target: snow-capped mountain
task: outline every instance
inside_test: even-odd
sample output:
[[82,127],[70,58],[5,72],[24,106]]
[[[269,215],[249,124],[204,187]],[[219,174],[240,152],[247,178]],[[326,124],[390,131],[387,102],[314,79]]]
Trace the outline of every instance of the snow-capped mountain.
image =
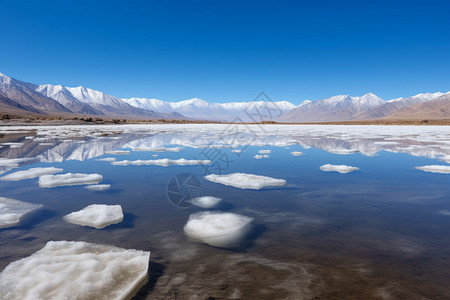
[[324,99],[312,102],[313,101],[303,102],[302,104],[281,116],[278,120],[282,122],[318,122],[329,121],[352,120],[358,114],[368,109],[384,104],[386,102],[372,93],[368,93],[359,97],[354,97],[347,95],[339,95]]
[[274,120],[282,114],[291,110],[297,106],[287,101],[271,102],[260,101],[246,102],[212,103],[196,98],[178,102],[167,102],[155,99],[138,98],[121,99],[129,104],[139,108],[152,110],[156,112],[176,112],[191,119],[221,121],[228,121],[230,122],[235,120],[239,121],[250,122],[256,121],[257,122]]

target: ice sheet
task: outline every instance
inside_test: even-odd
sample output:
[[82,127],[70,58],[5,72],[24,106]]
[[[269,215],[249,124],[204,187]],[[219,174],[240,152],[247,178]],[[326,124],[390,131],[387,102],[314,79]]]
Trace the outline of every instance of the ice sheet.
[[42,187],[49,188],[59,186],[70,186],[77,185],[96,184],[102,181],[103,179],[102,175],[96,173],[92,174],[76,173],[64,173],[66,174],[50,175],[46,175],[39,177],[39,186]]

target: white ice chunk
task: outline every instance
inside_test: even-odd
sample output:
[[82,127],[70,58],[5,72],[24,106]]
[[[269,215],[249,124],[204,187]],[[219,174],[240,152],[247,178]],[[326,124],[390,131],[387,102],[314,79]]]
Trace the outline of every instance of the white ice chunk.
[[271,152],[271,150],[259,150],[258,153],[261,154],[270,154]]
[[102,175],[96,173],[92,174],[76,173],[64,173],[66,174],[50,175],[46,175],[39,177],[39,187],[46,187],[51,188],[49,187],[64,186],[81,185],[92,184],[96,184],[103,180]]
[[18,158],[12,159],[4,158],[0,158],[0,167],[17,167],[22,162],[24,162],[36,159],[36,158],[32,157],[34,158]]
[[192,199],[191,201],[193,204],[202,208],[211,208],[217,205],[222,199],[223,198],[219,198],[211,196],[204,196],[200,197],[197,197]]
[[17,181],[25,179],[29,179],[51,174],[58,173],[63,171],[63,169],[59,168],[50,167],[44,168],[39,167],[37,168],[31,168],[27,170],[18,171],[7,175],[0,178],[0,180],[9,181]]
[[116,158],[112,157],[106,157],[108,158],[104,158],[96,159],[96,161],[100,161],[111,162],[116,160]]
[[131,298],[148,279],[148,268],[150,256],[150,252],[131,249],[125,249],[112,246],[82,242],[56,241],[49,241],[45,247],[30,256],[9,264],[0,275],[0,294],[2,299],[19,299],[23,300],[46,299],[127,299]]
[[8,198],[0,197],[0,228],[4,228],[8,227],[13,226],[19,223],[22,217],[31,212],[42,207],[42,205],[39,205],[21,201]]
[[211,164],[211,160],[188,160],[183,158],[175,160],[164,158],[166,159],[146,160],[140,160],[128,161],[130,160],[117,161],[110,163],[113,165],[123,166],[134,165],[138,166],[145,165],[156,165],[160,166],[179,165],[207,165]]
[[211,174],[204,177],[211,182],[219,183],[225,185],[243,189],[253,189],[258,190],[265,187],[272,186],[283,186],[286,184],[286,180],[251,174],[239,173],[231,173],[233,174],[221,175]]
[[341,173],[348,173],[359,169],[360,168],[344,165],[336,165],[326,164],[324,165],[323,165],[319,168],[323,171],[335,171]]
[[134,148],[131,150],[136,151],[144,151],[161,152],[178,152],[184,148],[182,147],[161,147],[159,148]]
[[352,154],[359,152],[359,150],[355,149],[327,149],[328,152],[335,154],[339,154],[343,155]]
[[90,185],[83,187],[91,191],[104,191],[110,189],[111,185],[109,184],[99,184],[95,185]]
[[303,155],[303,153],[298,151],[295,151],[291,152],[291,155],[295,156],[299,156]]
[[240,149],[232,149],[231,152],[236,153],[240,153],[243,151]]
[[450,172],[450,166],[444,165],[426,165],[424,166],[419,166],[414,168],[421,170],[422,170],[426,172],[436,173],[449,174]]
[[266,159],[270,157],[271,156],[266,154],[264,155],[260,155],[258,154],[254,156],[255,159],[259,159],[266,158]]
[[215,247],[230,248],[237,246],[248,233],[251,228],[251,222],[253,219],[249,217],[233,213],[211,212],[202,212],[200,213],[192,214],[184,227],[185,234],[192,240],[198,242],[202,242]]
[[120,205],[107,205],[93,204],[79,211],[73,212],[63,217],[67,222],[83,226],[88,226],[93,227],[99,229],[106,227],[110,225],[115,224],[122,222],[124,216]]
[[124,155],[131,153],[129,152],[131,151],[126,150],[114,150],[110,151],[106,151],[103,153],[108,154]]

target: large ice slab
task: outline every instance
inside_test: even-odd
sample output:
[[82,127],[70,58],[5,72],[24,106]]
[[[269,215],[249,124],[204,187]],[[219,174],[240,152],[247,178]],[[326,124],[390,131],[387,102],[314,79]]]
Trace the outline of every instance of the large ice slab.
[[60,168],[49,167],[45,168],[37,167],[39,168],[32,168],[25,170],[14,172],[0,178],[0,180],[9,181],[17,181],[25,179],[29,179],[39,177],[44,175],[48,175],[61,172],[64,170]]
[[124,216],[120,205],[108,205],[94,204],[90,205],[79,211],[73,212],[65,216],[64,215],[64,220],[70,223],[79,225],[84,226],[88,226],[93,227],[99,229],[106,227],[110,225],[115,224],[122,222]]
[[258,190],[265,187],[272,186],[283,186],[286,184],[286,180],[282,179],[278,179],[265,176],[251,174],[239,173],[231,173],[233,174],[221,175],[211,174],[204,177],[211,182],[219,183],[225,185],[243,189],[253,189]]
[[24,300],[47,299],[97,299],[101,300],[118,299],[130,299],[148,279],[147,275],[150,256],[150,252],[131,249],[125,249],[112,246],[82,242],[58,241],[49,241],[45,247],[30,256],[9,264],[0,275],[0,294],[2,299],[19,299]]
[[23,216],[33,211],[42,207],[42,205],[34,204],[17,200],[12,199],[3,197],[0,197],[0,228],[4,228],[13,226],[18,224]]
[[213,212],[202,212],[200,213],[192,214],[184,227],[185,234],[193,241],[205,243],[212,246],[224,248],[232,248],[239,245],[251,229],[251,223],[253,218],[233,213]]
[[174,165],[207,165],[211,164],[211,160],[188,160],[183,158],[174,160],[165,158],[166,159],[146,160],[137,160],[129,161],[131,160],[115,161],[110,163],[113,165],[121,166],[136,165],[136,166],[147,165],[167,166]]
[[223,198],[220,198],[212,196],[203,196],[201,197],[196,197],[191,200],[192,203],[196,206],[198,206],[202,208],[211,208],[217,205],[222,199]]
[[450,166],[446,165],[426,165],[424,166],[419,166],[414,168],[421,170],[427,172],[435,173],[450,174]]
[[360,168],[344,165],[336,165],[327,164],[320,166],[320,170],[328,172],[329,171],[335,171],[341,173],[348,173],[359,169]]
[[64,173],[66,174],[50,175],[46,175],[39,177],[39,186],[49,188],[59,186],[70,186],[77,185],[96,184],[103,180],[102,175],[96,173],[92,174],[76,173]]

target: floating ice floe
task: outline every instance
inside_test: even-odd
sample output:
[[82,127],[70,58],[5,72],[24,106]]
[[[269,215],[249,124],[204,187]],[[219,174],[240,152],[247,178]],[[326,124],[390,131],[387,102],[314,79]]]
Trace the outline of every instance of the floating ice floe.
[[231,152],[236,153],[240,153],[243,151],[240,149],[232,149]]
[[291,152],[291,155],[295,156],[299,156],[303,155],[303,153],[298,151],[295,151]]
[[253,189],[258,190],[265,187],[274,186],[283,186],[286,184],[286,180],[282,179],[277,179],[265,176],[256,175],[252,174],[238,173],[231,173],[233,174],[221,175],[211,174],[204,177],[211,182],[219,183],[225,185],[243,189]]
[[103,153],[108,154],[123,155],[128,154],[131,152],[127,150],[113,150],[111,151],[106,151]]
[[39,205],[21,201],[3,197],[0,197],[0,228],[4,228],[13,226],[18,224],[23,216],[33,211],[42,207],[42,205]]
[[0,167],[15,167],[19,166],[19,163],[29,161],[37,159],[33,157],[34,158],[16,158],[12,159],[4,158],[0,158]]
[[268,158],[271,156],[266,154],[264,155],[260,155],[258,154],[253,157],[256,159]]
[[175,160],[164,158],[166,159],[146,160],[137,160],[131,161],[127,160],[119,161],[115,161],[110,164],[114,165],[123,166],[134,165],[138,166],[145,165],[156,165],[160,166],[179,165],[207,165],[211,164],[211,160],[188,160],[183,158]]
[[0,294],[3,299],[19,299],[23,300],[46,299],[130,299],[148,279],[148,268],[150,256],[150,252],[131,249],[124,249],[113,246],[81,242],[57,241],[49,241],[45,247],[30,256],[9,264],[0,275]]
[[258,153],[261,154],[270,154],[271,152],[271,150],[259,150]]
[[43,168],[37,167],[39,168],[31,168],[27,170],[18,171],[7,175],[0,178],[0,180],[7,181],[17,181],[25,179],[29,179],[39,177],[44,175],[48,175],[61,172],[64,171],[62,170],[64,169],[51,167]]
[[359,150],[355,149],[327,149],[328,152],[335,154],[339,154],[343,155],[352,154],[359,152]]
[[197,197],[192,199],[191,202],[196,206],[198,206],[202,208],[211,208],[217,205],[222,199],[223,198],[219,198],[211,196],[203,196],[201,197]]
[[111,162],[116,160],[116,158],[112,157],[109,157],[105,158],[95,159],[96,161],[100,161]]
[[421,170],[422,170],[426,172],[436,173],[449,174],[450,172],[450,166],[444,165],[426,165],[424,166],[419,166],[414,168]]
[[180,147],[161,147],[159,148],[134,148],[131,150],[136,151],[143,151],[160,152],[178,152],[184,148]]
[[46,175],[39,177],[39,186],[42,187],[47,187],[47,188],[59,186],[85,185],[90,184],[96,184],[102,181],[103,179],[102,175],[96,173],[92,174],[76,173],[65,173],[67,174],[50,175]]
[[83,187],[91,191],[104,191],[110,189],[111,185],[109,184],[99,184],[95,185],[90,185]]
[[232,248],[238,246],[249,232],[251,228],[251,223],[253,218],[233,213],[213,212],[202,212],[190,215],[189,219],[184,228],[185,234],[192,240],[196,242],[201,242],[215,247],[226,248]]
[[320,168],[323,171],[335,171],[341,173],[348,173],[359,169],[360,168],[344,165],[336,165],[327,164],[320,166]]
[[69,223],[85,226],[93,227],[99,229],[106,227],[110,225],[115,224],[122,222],[124,216],[120,205],[107,205],[93,204],[79,211],[73,212],[63,217]]

